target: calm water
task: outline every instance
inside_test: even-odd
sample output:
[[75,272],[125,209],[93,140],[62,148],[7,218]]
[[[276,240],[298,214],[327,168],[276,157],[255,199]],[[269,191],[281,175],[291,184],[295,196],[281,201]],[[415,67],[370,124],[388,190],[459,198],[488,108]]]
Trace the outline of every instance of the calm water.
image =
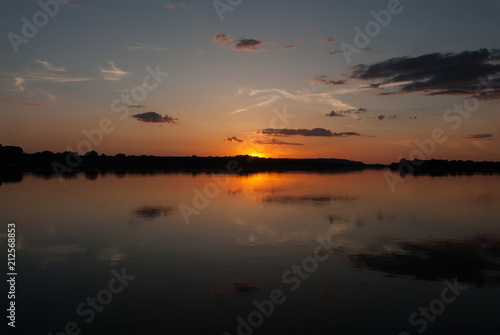
[[[28,175],[19,183],[5,183],[0,186],[0,233],[6,232],[8,222],[15,222],[17,226],[16,330],[18,334],[70,334],[73,326],[84,334],[283,334],[418,334],[420,330],[427,334],[500,334],[500,177],[479,175],[454,177],[408,177],[392,194],[380,170],[336,174],[290,173],[265,173],[242,176],[219,176],[225,187],[216,186],[214,176],[208,174],[100,175],[94,180],[83,175],[63,182]],[[194,189],[211,193],[207,204],[196,198],[198,209],[193,205]],[[195,212],[187,225],[181,212],[187,205]],[[2,258],[6,259],[6,239],[1,238]],[[119,282],[113,270],[131,277]],[[87,299],[97,298],[94,308]],[[264,306],[261,313],[254,303]]]

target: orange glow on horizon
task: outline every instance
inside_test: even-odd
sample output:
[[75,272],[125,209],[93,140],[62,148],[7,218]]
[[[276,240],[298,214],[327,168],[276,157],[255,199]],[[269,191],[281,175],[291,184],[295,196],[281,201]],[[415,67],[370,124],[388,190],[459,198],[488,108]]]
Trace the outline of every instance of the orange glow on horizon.
[[253,152],[249,152],[244,155],[247,155],[260,158],[264,158],[266,157],[265,154],[259,152],[251,151]]

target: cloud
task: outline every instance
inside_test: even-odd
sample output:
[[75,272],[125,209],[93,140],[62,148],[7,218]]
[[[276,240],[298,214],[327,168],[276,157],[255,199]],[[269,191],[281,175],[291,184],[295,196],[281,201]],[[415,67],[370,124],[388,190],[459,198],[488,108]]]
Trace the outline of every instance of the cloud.
[[36,60],[37,63],[42,64],[42,65],[46,70],[51,71],[60,72],[64,72],[68,69],[63,67],[58,67],[54,66],[48,62],[46,61]]
[[234,45],[235,49],[236,50],[240,51],[244,50],[251,51],[263,51],[257,47],[264,44],[264,43],[265,42],[253,39],[238,39]]
[[330,113],[326,114],[326,116],[333,117],[344,117],[347,115],[355,115],[360,114],[367,111],[366,108],[359,108],[355,109],[351,109],[336,111],[332,110]]
[[341,53],[343,53],[343,51],[336,51],[332,52],[324,53],[327,55],[333,55]]
[[167,50],[167,48],[151,45],[147,45],[139,43],[133,46],[127,46],[126,49],[131,50],[145,50],[159,52],[163,52]]
[[239,88],[238,92],[241,94],[245,94],[252,97],[258,97],[264,100],[255,105],[250,106],[232,113],[234,113],[249,109],[264,106],[282,98],[286,98],[299,103],[310,104],[318,103],[319,104],[325,104],[336,109],[352,109],[353,107],[343,102],[336,97],[337,95],[343,93],[338,90],[334,90],[329,92],[314,92],[309,89],[304,89],[291,92],[283,89],[275,88],[261,90],[246,88]]
[[470,135],[465,138],[469,139],[481,139],[492,140],[494,136],[493,134],[488,133],[484,133],[482,134],[478,134]]
[[325,75],[315,75],[311,81],[321,83],[328,86],[333,86],[345,84],[345,80],[340,80],[336,81],[332,80],[329,80],[329,77]]
[[409,119],[412,120],[416,120],[417,118],[417,116],[416,116],[411,117],[410,115]]
[[273,138],[269,141],[262,141],[258,140],[252,141],[253,144],[264,145],[292,145],[297,146],[304,145],[301,143],[297,143],[287,142],[279,140]]
[[15,77],[16,82],[15,87],[18,82],[18,78],[23,85],[25,82],[42,81],[57,83],[77,82],[86,81],[92,80],[94,78],[86,77],[82,77],[66,75],[61,74],[61,72],[67,72],[67,68],[63,67],[58,67],[54,66],[48,62],[40,60],[36,60],[35,63],[41,64],[42,68],[37,69],[33,70],[31,69],[27,71],[22,77]]
[[333,38],[331,37],[333,36],[330,36],[324,40],[319,41],[319,43],[326,44],[334,44],[335,42]]
[[19,101],[8,98],[2,98],[0,101],[22,105],[29,106],[33,106],[38,107],[43,105],[45,103],[33,102],[29,102]]
[[[166,8],[170,10],[175,8],[178,7],[174,4],[170,2],[168,2],[166,6]],[[189,11],[188,10],[187,6],[184,4],[179,4],[179,8],[180,6],[184,11],[185,12]]]
[[305,129],[289,129],[285,128],[283,129],[267,128],[259,131],[258,133],[267,136],[295,136],[318,137],[339,137],[358,136],[362,136],[356,132],[343,132],[337,133],[323,128]]
[[109,66],[110,65],[111,69],[100,69],[101,74],[105,80],[115,81],[120,80],[125,76],[131,74],[117,68],[114,63],[113,61],[109,61]]
[[385,116],[384,115],[381,115],[377,116],[377,119],[382,120],[386,119],[385,118]]
[[15,80],[13,85],[20,91],[24,91],[25,89],[23,85],[25,83],[25,79],[21,77],[15,77],[14,80]]
[[[266,42],[254,39],[240,38],[236,39],[234,38],[230,38],[224,34],[218,34],[214,36],[213,42],[219,43],[220,46],[225,47],[237,51],[250,51],[255,52],[266,51],[268,50],[260,49],[259,47],[265,44],[275,44],[271,42]],[[227,45],[228,43],[232,43],[228,46]]]
[[146,108],[146,106],[140,105],[128,105],[129,108]]
[[177,124],[178,119],[172,117],[167,114],[166,113],[163,117],[162,115],[155,112],[147,112],[139,114],[138,114],[131,116],[134,118],[138,120],[138,121],[150,123],[168,123]]
[[222,42],[220,43],[224,44],[228,42],[234,41],[236,39],[231,39],[224,34],[221,33],[214,36],[213,42]]
[[240,139],[235,136],[231,137],[229,137],[225,139],[221,140],[224,142],[234,142],[241,143],[245,141],[241,139]]
[[[40,100],[41,96],[50,100],[55,100],[55,96],[37,87],[37,83],[42,82],[59,84],[63,83],[88,81],[94,79],[89,77],[73,76],[66,73],[68,68],[55,66],[47,61],[39,60],[34,61],[40,65],[42,65],[34,69],[25,69],[22,74],[13,75],[13,81],[14,91],[24,92],[22,93]],[[27,105],[39,105],[44,103],[44,101],[40,102],[26,102],[10,101]]]
[[[380,93],[382,95],[399,94],[417,92],[430,96],[439,95],[478,95],[485,99],[500,99],[500,59],[500,50],[494,49],[481,49],[473,51],[464,51],[460,53],[434,53],[413,57],[397,57],[369,65],[363,64],[355,66],[349,78],[367,81],[374,80],[378,82],[364,88],[390,88],[390,90]],[[481,78],[489,78],[486,86],[481,82]]]
[[293,49],[298,47],[296,46],[290,45],[286,45],[281,48],[286,49]]
[[345,117],[345,115],[338,112],[335,112],[333,109],[330,113],[326,114],[326,116],[333,117]]

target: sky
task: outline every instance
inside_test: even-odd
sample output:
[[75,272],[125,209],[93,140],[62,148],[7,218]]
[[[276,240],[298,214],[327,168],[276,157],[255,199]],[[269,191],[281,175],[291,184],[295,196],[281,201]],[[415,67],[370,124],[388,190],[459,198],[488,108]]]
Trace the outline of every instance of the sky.
[[455,1],[397,0],[352,1],[320,0],[177,0],[42,1],[8,0],[0,3],[0,144],[21,146],[27,153],[49,150],[54,152],[75,151],[82,153],[93,150],[106,155],[223,156],[247,154],[265,157],[315,158],[341,158],[373,163],[391,163],[401,158],[499,160],[500,102],[500,0]]

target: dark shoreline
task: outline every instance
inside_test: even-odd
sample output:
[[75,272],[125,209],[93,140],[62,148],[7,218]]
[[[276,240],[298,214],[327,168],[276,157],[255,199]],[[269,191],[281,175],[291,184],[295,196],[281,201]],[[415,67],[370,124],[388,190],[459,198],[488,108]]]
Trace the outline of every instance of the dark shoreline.
[[403,177],[407,175],[427,175],[436,176],[484,174],[500,174],[500,162],[486,162],[437,160],[433,159],[424,161],[416,160],[410,161],[403,159],[399,162],[388,165],[378,164],[366,164],[362,162],[330,158],[312,158],[304,159],[282,158],[261,158],[247,155],[216,157],[205,157],[191,156],[187,157],[129,156],[118,154],[114,156],[100,155],[93,150],[82,156],[72,152],[54,153],[47,151],[31,154],[24,153],[21,147],[5,146],[0,146],[0,182],[16,182],[21,181],[24,173],[28,173],[48,179],[55,176],[60,179],[71,179],[79,173],[83,173],[90,179],[95,179],[100,174],[114,174],[118,175],[133,174],[176,173],[232,173],[241,174],[267,172],[317,172],[334,173],[356,171],[361,171],[367,169],[387,169]]

